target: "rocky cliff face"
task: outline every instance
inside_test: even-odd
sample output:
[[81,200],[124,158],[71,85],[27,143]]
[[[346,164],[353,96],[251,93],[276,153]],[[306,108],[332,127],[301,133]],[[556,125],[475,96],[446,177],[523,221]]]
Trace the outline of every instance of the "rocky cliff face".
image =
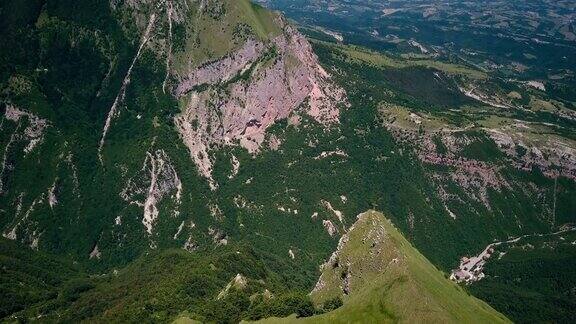
[[[126,75],[119,93],[111,108],[102,132],[101,151],[111,123],[118,114],[118,106],[123,99],[134,65],[145,47],[151,49],[159,60],[165,60],[167,73],[162,89],[170,91],[179,101],[183,111],[174,120],[183,141],[189,150],[191,158],[202,176],[206,178],[213,190],[219,186],[212,178],[213,160],[210,152],[218,147],[239,145],[253,154],[258,153],[264,141],[267,129],[279,120],[287,118],[291,115],[305,114],[327,127],[338,122],[340,106],[346,106],[345,92],[332,83],[330,76],[320,65],[307,40],[279,15],[268,13],[254,21],[243,21],[243,15],[261,15],[248,1],[197,1],[185,0],[139,1],[133,0],[121,6],[116,1],[110,4],[116,12],[128,12],[134,17],[141,34],[139,48]],[[184,49],[174,50],[175,28],[185,31],[182,41]],[[220,31],[213,28],[215,24],[222,24]],[[241,10],[254,10],[254,12],[237,12]],[[223,44],[205,44],[214,42]]]
[[[339,109],[347,105],[345,91],[334,84],[330,76],[320,65],[307,40],[280,15],[264,11],[247,1],[193,1],[189,0],[143,1],[134,0],[123,4],[112,2],[111,7],[116,13],[126,13],[134,19],[139,35],[139,46],[110,111],[103,129],[99,152],[102,152],[107,132],[119,112],[134,66],[146,50],[153,53],[157,61],[165,62],[166,74],[162,87],[163,91],[173,96],[178,102],[181,110],[173,120],[180,137],[189,152],[190,160],[212,190],[216,190],[220,185],[213,179],[214,153],[223,147],[242,147],[255,156],[261,151],[269,128],[281,119],[299,120],[301,116],[307,116],[323,127],[329,128],[338,124]],[[166,196],[178,208],[183,186],[170,162],[170,157],[162,150],[148,153],[141,171],[130,179],[120,195],[126,202],[143,207],[142,223],[150,236],[159,213],[156,205]],[[240,167],[238,158],[231,156],[233,170],[228,179],[234,178]],[[277,150],[281,143],[274,140],[273,148]],[[172,212],[179,215],[179,209]]]
[[276,17],[275,21],[281,28],[281,33],[266,42],[248,39],[240,49],[214,61],[206,63],[187,72],[181,77],[173,92],[183,104],[183,112],[174,119],[184,142],[189,149],[191,157],[203,176],[207,178],[214,190],[217,186],[211,177],[212,165],[210,150],[221,145],[240,145],[254,155],[259,151],[266,136],[266,130],[278,120],[285,119],[292,115],[306,114],[327,127],[338,122],[339,106],[345,104],[345,95],[343,90],[332,83],[328,74],[320,65],[309,44],[303,36],[280,17]]

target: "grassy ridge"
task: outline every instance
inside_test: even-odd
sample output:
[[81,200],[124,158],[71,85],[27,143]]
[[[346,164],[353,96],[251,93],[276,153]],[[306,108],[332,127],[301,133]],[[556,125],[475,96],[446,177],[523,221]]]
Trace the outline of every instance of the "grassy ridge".
[[[324,268],[323,276],[325,287],[312,293],[317,302],[322,302],[339,294],[344,298],[344,305],[337,310],[318,316],[302,319],[298,319],[293,316],[285,319],[269,319],[264,322],[291,322],[300,320],[317,323],[326,322],[339,322],[343,323],[358,322],[422,322],[465,323],[504,323],[509,322],[505,317],[480,300],[467,294],[462,288],[445,278],[443,273],[438,270],[419,252],[414,248],[383,214],[373,211],[369,211],[361,215],[349,234],[349,239],[339,252],[337,263]],[[343,264],[347,264],[346,269],[350,275],[350,295],[343,294],[341,280],[344,275],[340,272]],[[373,232],[379,228],[383,229],[383,238]]]

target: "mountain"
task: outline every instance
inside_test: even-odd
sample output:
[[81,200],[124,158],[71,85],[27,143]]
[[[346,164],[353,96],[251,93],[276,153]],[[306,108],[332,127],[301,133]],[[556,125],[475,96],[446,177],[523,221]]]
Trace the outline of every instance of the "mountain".
[[407,241],[399,231],[380,212],[368,211],[359,215],[357,220],[341,238],[337,249],[326,263],[322,265],[322,273],[312,293],[313,300],[320,305],[336,299],[343,299],[343,306],[331,312],[304,319],[311,322],[409,322],[498,323],[509,322],[505,317],[483,302],[471,296],[460,287],[450,281]]
[[[97,2],[81,5],[60,1],[23,4],[8,2],[4,8],[19,12],[23,19],[5,26],[12,51],[4,51],[3,158],[2,173],[3,236],[32,246],[62,253],[72,253],[81,258],[102,259],[111,264],[133,258],[144,249],[180,245],[193,252],[204,241],[225,242],[228,235],[221,227],[227,212],[218,200],[221,195],[213,193],[225,182],[235,182],[242,160],[257,156],[264,146],[278,147],[281,142],[266,132],[279,121],[290,118],[291,124],[299,124],[303,116],[322,129],[337,123],[340,105],[345,105],[344,92],[330,81],[330,76],[319,64],[308,42],[279,16],[243,0],[239,1],[159,1]],[[19,65],[15,49],[35,52]],[[227,156],[226,166],[213,165]],[[237,195],[234,204],[247,200]]]
[[[566,319],[574,314],[569,300],[574,274],[564,269],[557,274],[548,271],[560,260],[570,259],[576,245],[556,244],[549,249],[537,281],[517,281],[510,291],[501,283],[531,270],[532,262],[519,263],[514,274],[497,267],[509,260],[489,251],[495,242],[504,254],[514,241],[562,232],[564,239],[575,230],[576,156],[574,111],[568,98],[543,90],[537,80],[512,80],[440,51],[426,54],[388,52],[338,40],[326,26],[296,26],[281,15],[246,0],[86,0],[10,0],[0,3],[0,161],[0,223],[3,279],[0,294],[12,302],[0,314],[5,320],[88,321],[171,321],[175,319],[221,322],[300,316],[355,316],[363,297],[352,290],[340,300],[335,292],[312,291],[318,278],[331,275],[318,269],[350,234],[357,215],[371,209],[383,212],[405,238],[437,269],[421,279],[417,267],[434,268],[404,244],[392,244],[410,260],[398,270],[409,279],[393,294],[410,297],[414,288],[429,280],[454,293],[439,299],[433,292],[422,296],[436,301],[431,311],[445,309],[458,297],[486,310],[478,300],[463,295],[469,289],[514,321],[535,321],[539,306]],[[473,280],[462,280],[460,289],[442,279],[472,260],[484,260],[475,264]],[[539,293],[532,313],[510,304],[509,299],[527,300],[525,290]],[[568,283],[561,293],[546,288],[546,276]],[[383,285],[366,289],[376,296],[393,277],[381,278],[370,272]],[[386,307],[399,314],[410,309],[390,302]],[[447,312],[442,318],[458,320],[460,315]],[[389,256],[368,263],[385,262]]]

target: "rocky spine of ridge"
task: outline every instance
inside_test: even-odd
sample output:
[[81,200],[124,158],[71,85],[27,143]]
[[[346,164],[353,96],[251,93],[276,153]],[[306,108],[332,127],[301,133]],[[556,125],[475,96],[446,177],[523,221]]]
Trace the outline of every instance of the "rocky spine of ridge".
[[398,267],[403,262],[403,258],[397,247],[390,243],[390,238],[382,222],[386,221],[373,211],[368,211],[358,215],[357,220],[340,239],[337,248],[326,262],[320,266],[321,275],[312,292],[314,296],[335,295],[347,296],[364,284],[364,276],[368,277],[375,274],[385,272],[391,267]]

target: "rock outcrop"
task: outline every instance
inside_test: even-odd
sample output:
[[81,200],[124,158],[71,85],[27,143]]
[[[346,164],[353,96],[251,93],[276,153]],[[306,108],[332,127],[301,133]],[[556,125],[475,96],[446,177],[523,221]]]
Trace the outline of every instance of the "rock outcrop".
[[145,227],[148,234],[152,234],[154,226],[159,214],[158,204],[165,198],[169,198],[173,200],[176,208],[173,212],[176,217],[179,213],[178,207],[180,204],[182,186],[181,182],[169,158],[164,150],[158,150],[151,152],[147,152],[146,158],[140,171],[133,177],[128,182],[126,186],[120,195],[126,202],[139,206],[143,208],[143,214],[142,223]]

